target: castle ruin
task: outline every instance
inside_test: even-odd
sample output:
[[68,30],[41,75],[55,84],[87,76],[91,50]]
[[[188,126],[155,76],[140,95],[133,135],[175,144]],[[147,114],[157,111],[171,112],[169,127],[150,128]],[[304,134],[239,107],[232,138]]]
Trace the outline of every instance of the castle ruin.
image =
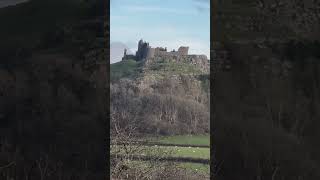
[[206,55],[188,55],[189,47],[185,46],[180,46],[177,51],[173,50],[171,51],[167,51],[167,48],[159,47],[153,48],[148,44],[150,43],[145,42],[141,39],[138,43],[138,50],[137,50],[135,55],[129,55],[128,56],[126,48],[124,51],[124,56],[121,60],[127,60],[132,59],[138,61],[144,61],[146,66],[147,65],[154,61],[159,61],[157,60],[165,59],[169,61],[180,62],[187,62],[196,66],[205,71],[209,71],[209,60],[208,60]]
[[167,48],[159,47],[153,48],[148,44],[150,43],[145,42],[141,39],[138,44],[138,49],[136,52],[135,56],[131,55],[127,55],[126,52],[127,50],[125,49],[123,60],[130,59],[134,59],[137,61],[139,61],[149,59],[160,56],[188,56],[189,47],[183,46],[179,47],[177,52],[174,50],[169,52],[168,53]]

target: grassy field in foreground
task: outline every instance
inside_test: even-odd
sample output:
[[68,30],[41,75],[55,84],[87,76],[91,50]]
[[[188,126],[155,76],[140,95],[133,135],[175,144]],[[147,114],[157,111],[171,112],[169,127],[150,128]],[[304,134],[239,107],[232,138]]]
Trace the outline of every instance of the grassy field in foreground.
[[210,159],[210,148],[199,148],[189,147],[164,147],[167,149],[172,152],[172,156],[177,157],[188,157],[197,158]]
[[[206,159],[210,159],[210,148],[187,147],[177,147],[153,146],[143,146],[138,148],[132,146],[132,149],[135,149],[136,155],[158,156],[160,156],[180,157],[199,158]],[[117,149],[121,149],[121,147],[116,147],[114,146],[110,148],[114,149],[113,150]],[[120,154],[124,152],[123,150],[119,150]]]
[[[138,151],[135,152],[140,152],[136,155],[150,155],[152,156],[168,154],[169,156],[176,157],[184,157],[197,158],[210,159],[210,148],[196,147],[179,147],[179,145],[204,145],[209,146],[210,144],[210,139],[209,135],[181,135],[177,136],[171,136],[156,138],[148,139],[154,142],[157,142],[167,144],[175,144],[178,146],[161,146],[157,145],[151,146],[144,146],[140,147]],[[111,147],[111,149],[121,149],[121,147],[116,145]]]
[[192,170],[190,171],[197,172],[206,174],[210,174],[210,166],[205,164],[193,163],[178,163],[178,166],[187,170]]
[[176,135],[178,136],[173,136],[161,137],[154,140],[160,143],[167,143],[181,145],[181,144],[196,145],[205,145],[210,146],[210,136],[208,135]]
[[[179,145],[206,145],[210,146],[210,139],[209,135],[185,135],[183,136],[171,136],[156,138],[152,138],[151,141],[155,142],[171,144],[177,144],[177,146],[161,146],[157,145],[149,146],[142,146],[138,148],[141,149],[137,151],[136,155],[159,156],[163,157],[168,156],[172,157],[195,158],[210,159],[210,148],[190,147],[179,147]],[[208,175],[210,171],[210,166],[207,164],[194,163],[184,162],[176,162],[176,165],[181,168],[183,168],[193,173],[198,173]],[[135,162],[143,166],[145,166],[149,163],[145,161],[137,161]],[[115,145],[110,147],[112,149],[121,149],[121,147]]]
[[[194,163],[176,163],[176,166],[180,168],[182,168],[193,173],[207,174],[208,176],[210,173],[210,167],[209,165]],[[149,162],[145,161],[132,161],[128,162],[128,165],[134,167],[139,168],[146,169],[151,166],[150,165]],[[161,163],[160,161],[159,163]]]

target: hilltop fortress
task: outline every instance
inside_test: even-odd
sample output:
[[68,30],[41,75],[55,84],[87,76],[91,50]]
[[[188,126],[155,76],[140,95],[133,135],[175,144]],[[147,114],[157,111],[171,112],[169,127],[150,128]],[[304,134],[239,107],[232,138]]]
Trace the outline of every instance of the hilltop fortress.
[[201,68],[202,70],[207,71],[209,70],[209,60],[208,60],[206,55],[188,55],[189,47],[185,46],[180,46],[177,51],[173,50],[168,52],[166,46],[165,48],[161,47],[152,48],[149,44],[149,43],[145,42],[141,39],[138,43],[138,50],[137,50],[135,55],[128,55],[127,53],[127,49],[124,50],[124,55],[122,59],[122,60],[126,60],[131,59],[138,61],[145,61],[146,64],[149,64],[150,62],[165,58],[166,60],[178,62],[187,62],[191,64],[193,64]]
[[188,54],[189,47],[185,47],[183,46],[179,47],[178,51],[172,50],[174,51],[169,52],[168,53],[167,48],[159,47],[153,48],[148,44],[150,43],[145,42],[141,39],[138,44],[138,49],[135,56],[126,54],[127,50],[125,48],[124,53],[124,55],[123,60],[128,59],[134,59],[138,61],[149,59],[160,56],[187,56]]

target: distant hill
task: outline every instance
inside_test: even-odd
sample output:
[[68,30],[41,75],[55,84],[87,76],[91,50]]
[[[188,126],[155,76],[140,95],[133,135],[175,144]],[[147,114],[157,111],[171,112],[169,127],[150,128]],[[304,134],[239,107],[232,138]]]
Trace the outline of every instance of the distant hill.
[[111,64],[114,63],[121,61],[122,57],[123,57],[124,49],[127,49],[128,54],[132,54],[132,53],[129,49],[124,43],[118,42],[112,42],[110,45],[110,62]]

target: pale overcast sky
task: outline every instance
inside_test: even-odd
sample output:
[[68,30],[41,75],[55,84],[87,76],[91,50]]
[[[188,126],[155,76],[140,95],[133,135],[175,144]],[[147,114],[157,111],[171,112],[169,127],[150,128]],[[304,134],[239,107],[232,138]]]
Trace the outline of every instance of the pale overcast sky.
[[190,46],[189,54],[205,54],[210,59],[210,0],[111,0],[110,23],[110,34],[111,42],[121,42],[125,44],[134,52],[137,50],[137,43],[142,38],[144,40],[149,42],[151,47],[167,47],[169,51],[173,49],[177,50],[179,46]]

